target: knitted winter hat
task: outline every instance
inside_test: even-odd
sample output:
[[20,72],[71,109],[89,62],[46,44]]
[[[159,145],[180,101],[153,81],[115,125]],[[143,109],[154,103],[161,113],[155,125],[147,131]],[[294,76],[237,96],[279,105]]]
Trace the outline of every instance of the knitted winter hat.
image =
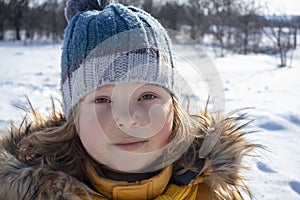
[[157,20],[144,11],[132,6],[126,7],[120,4],[110,4],[104,0],[68,0],[65,12],[68,21],[68,25],[65,31],[61,62],[61,86],[63,101],[63,107],[65,115],[68,119],[74,105],[78,103],[82,97],[94,90],[104,85],[125,82],[142,82],[155,84],[163,87],[176,96],[176,91],[173,80],[173,58],[170,45],[170,40],[165,30]]

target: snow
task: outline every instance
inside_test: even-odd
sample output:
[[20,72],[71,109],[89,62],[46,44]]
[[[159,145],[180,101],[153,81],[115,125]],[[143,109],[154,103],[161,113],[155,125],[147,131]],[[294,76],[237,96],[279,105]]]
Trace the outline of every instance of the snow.
[[[300,84],[299,80],[300,70],[300,46],[294,53],[293,67],[277,68],[277,62],[275,58],[267,55],[242,55],[230,54],[223,58],[215,58],[209,48],[206,49],[218,71],[224,87],[226,101],[225,108],[226,112],[237,108],[253,107],[248,111],[250,119],[255,120],[248,129],[258,131],[248,136],[250,140],[264,145],[267,150],[262,155],[259,150],[260,158],[255,157],[248,160],[251,168],[248,174],[250,187],[256,199],[270,200],[283,199],[293,200],[300,199],[300,175],[299,171],[300,163],[300,95]],[[0,129],[7,127],[11,121],[18,121],[26,114],[16,106],[25,108],[27,95],[34,107],[44,115],[51,110],[51,97],[60,100],[60,62],[61,44],[29,44],[25,45],[16,43],[0,43],[0,53],[1,57],[0,68]],[[189,53],[187,46],[174,45],[178,53]]]
[[0,48],[1,56],[0,71],[1,75],[0,86],[0,91],[1,95],[0,100],[0,127],[4,127],[13,120],[19,120],[26,114],[16,106],[24,107],[26,105],[26,97],[28,96],[33,105],[40,111],[44,113],[51,108],[51,97],[56,98],[60,98],[59,85],[59,80],[60,74],[59,70],[60,62],[60,49],[59,45],[49,45],[37,44],[28,46],[24,46],[21,44],[1,43]]

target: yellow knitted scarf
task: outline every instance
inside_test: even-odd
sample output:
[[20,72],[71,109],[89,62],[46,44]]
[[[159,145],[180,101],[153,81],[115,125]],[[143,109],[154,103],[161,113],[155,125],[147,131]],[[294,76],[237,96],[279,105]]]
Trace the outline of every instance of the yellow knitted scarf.
[[165,193],[154,199],[157,200],[196,200],[198,188],[198,185],[184,186],[179,186],[172,184],[171,184]]

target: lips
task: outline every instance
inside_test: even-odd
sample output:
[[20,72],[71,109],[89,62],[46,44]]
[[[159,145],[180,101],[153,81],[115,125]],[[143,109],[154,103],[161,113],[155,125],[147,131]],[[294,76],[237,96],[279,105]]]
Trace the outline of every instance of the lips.
[[116,146],[124,150],[129,151],[133,151],[138,149],[142,147],[147,141],[145,140],[143,141],[127,141],[121,142],[114,144]]

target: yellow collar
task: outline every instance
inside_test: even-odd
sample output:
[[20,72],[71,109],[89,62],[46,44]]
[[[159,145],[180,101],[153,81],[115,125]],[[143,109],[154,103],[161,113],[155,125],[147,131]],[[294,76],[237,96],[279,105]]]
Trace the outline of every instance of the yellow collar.
[[108,179],[103,178],[98,175],[94,167],[90,163],[87,166],[87,175],[92,184],[98,192],[104,195],[110,199],[122,200],[129,199],[152,199],[162,194],[166,187],[171,177],[172,173],[172,164],[164,169],[157,175],[149,179],[144,180],[135,182],[134,183],[130,183],[126,181],[116,181]]

